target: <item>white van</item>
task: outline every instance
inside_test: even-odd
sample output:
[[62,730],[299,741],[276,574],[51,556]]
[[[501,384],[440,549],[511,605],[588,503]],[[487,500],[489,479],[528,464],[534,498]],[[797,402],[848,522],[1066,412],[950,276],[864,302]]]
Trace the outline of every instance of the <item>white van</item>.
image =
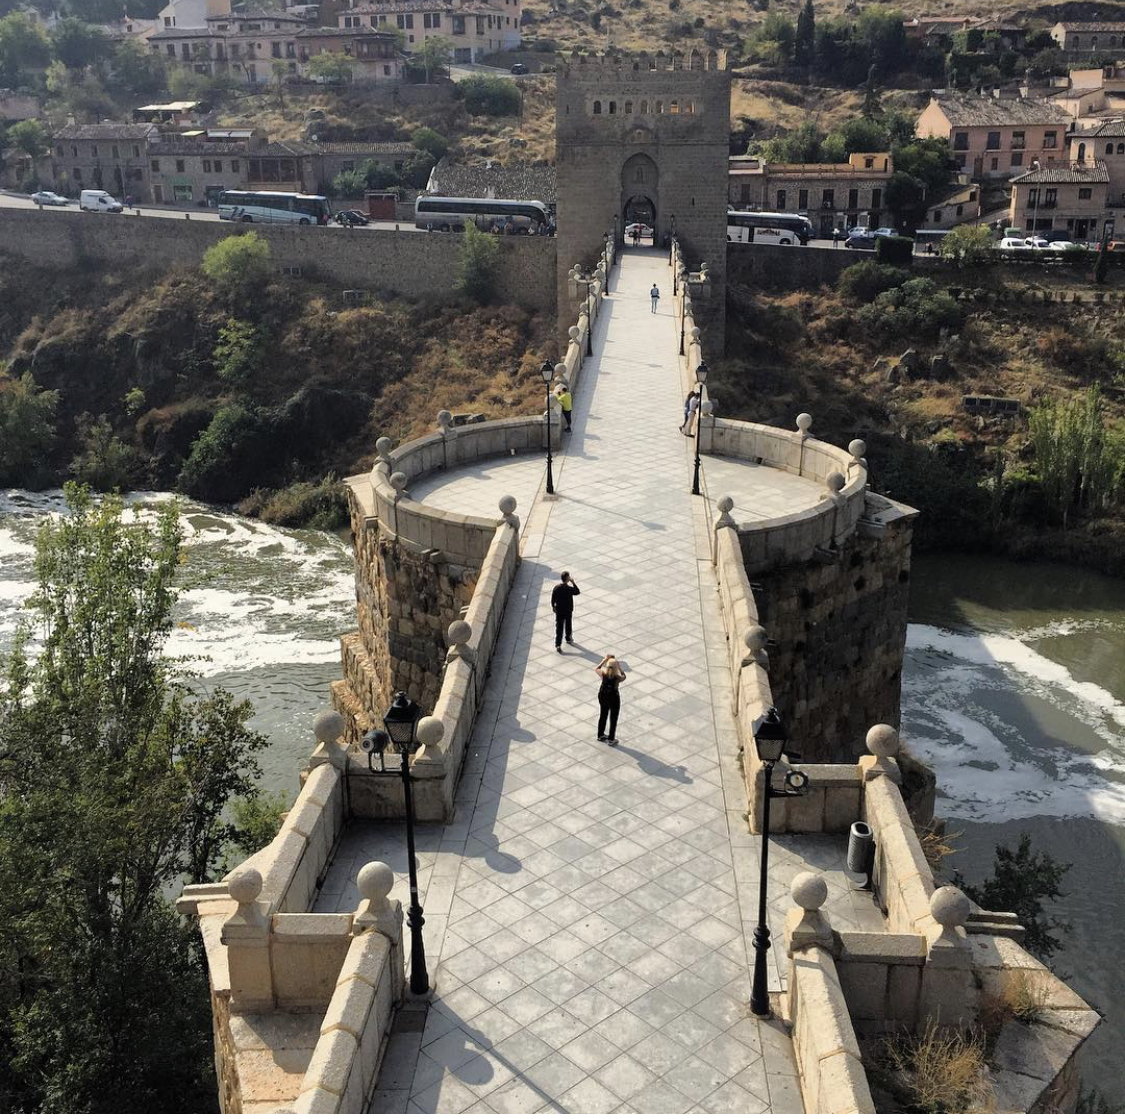
[[123,205],[104,190],[92,189],[90,190],[82,190],[80,196],[80,209],[86,211],[119,213],[123,212]]

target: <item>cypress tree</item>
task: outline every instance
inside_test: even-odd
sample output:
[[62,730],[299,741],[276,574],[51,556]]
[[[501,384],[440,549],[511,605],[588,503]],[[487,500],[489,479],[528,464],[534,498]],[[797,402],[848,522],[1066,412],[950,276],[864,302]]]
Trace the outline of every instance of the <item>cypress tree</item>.
[[795,60],[797,64],[807,67],[811,66],[814,59],[815,47],[815,15],[813,0],[805,0],[805,4],[798,16],[795,40]]

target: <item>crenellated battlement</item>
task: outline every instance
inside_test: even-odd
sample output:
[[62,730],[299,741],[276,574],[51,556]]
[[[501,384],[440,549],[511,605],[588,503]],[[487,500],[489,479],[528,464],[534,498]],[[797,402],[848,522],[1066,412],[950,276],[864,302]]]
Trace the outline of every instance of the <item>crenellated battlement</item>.
[[702,51],[694,49],[689,52],[678,51],[666,52],[662,50],[652,53],[647,51],[627,52],[613,50],[593,53],[571,51],[559,52],[557,76],[568,79],[605,80],[610,77],[622,78],[656,74],[664,76],[677,73],[687,74],[727,70],[727,51]]

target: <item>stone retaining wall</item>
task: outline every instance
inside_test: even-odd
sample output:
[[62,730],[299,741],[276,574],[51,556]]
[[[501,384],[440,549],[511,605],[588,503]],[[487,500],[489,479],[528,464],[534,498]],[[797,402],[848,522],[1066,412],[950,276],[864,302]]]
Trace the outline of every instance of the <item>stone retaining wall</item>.
[[[39,265],[90,270],[166,267],[173,264],[198,265],[207,248],[225,238],[252,230],[270,243],[272,263],[277,270],[299,268],[303,273],[339,284],[343,288],[371,290],[413,298],[454,298],[463,235],[390,230],[251,225],[206,220],[59,211],[47,212],[0,207],[0,254],[19,257]],[[500,259],[497,300],[552,313],[555,309],[556,240],[552,237],[497,237]]]

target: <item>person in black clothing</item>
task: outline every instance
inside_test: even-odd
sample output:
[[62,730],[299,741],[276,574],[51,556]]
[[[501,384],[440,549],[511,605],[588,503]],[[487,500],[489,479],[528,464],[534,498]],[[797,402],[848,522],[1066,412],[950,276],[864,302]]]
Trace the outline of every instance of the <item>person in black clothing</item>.
[[608,743],[612,746],[617,745],[616,728],[620,707],[619,685],[627,678],[615,656],[607,654],[595,669],[601,679],[598,696],[600,710],[597,735],[598,741],[607,741],[606,731],[608,719]]
[[565,629],[565,638],[568,644],[574,644],[572,637],[572,623],[574,603],[574,597],[581,593],[568,572],[564,570],[561,574],[561,582],[554,587],[551,597],[551,604],[556,618],[555,633],[555,649],[560,652]]

